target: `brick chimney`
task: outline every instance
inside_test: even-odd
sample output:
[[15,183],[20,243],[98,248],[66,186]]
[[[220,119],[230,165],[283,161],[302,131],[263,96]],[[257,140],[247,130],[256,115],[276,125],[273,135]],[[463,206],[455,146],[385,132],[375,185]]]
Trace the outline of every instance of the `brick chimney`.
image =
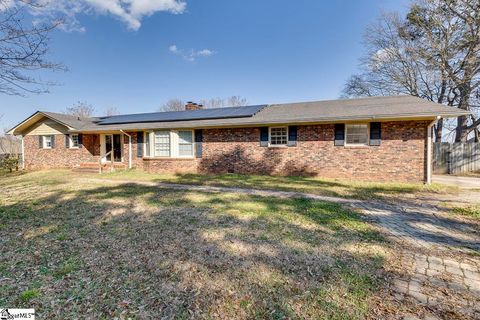
[[185,110],[199,110],[203,109],[203,105],[201,105],[194,103],[190,101],[185,105]]

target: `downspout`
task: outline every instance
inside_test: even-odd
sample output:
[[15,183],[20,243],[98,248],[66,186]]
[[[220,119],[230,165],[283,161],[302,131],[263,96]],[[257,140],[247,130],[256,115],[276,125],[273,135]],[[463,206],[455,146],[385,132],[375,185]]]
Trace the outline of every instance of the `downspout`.
[[22,161],[22,170],[26,169],[25,168],[25,154],[24,141],[24,137],[22,134],[21,141],[21,145]]
[[119,131],[121,132],[127,136],[128,136],[129,140],[129,159],[128,168],[131,169],[132,167],[132,136],[128,134],[122,130]]
[[427,171],[426,184],[431,184],[432,182],[432,129],[433,127],[441,117],[437,116],[427,127]]

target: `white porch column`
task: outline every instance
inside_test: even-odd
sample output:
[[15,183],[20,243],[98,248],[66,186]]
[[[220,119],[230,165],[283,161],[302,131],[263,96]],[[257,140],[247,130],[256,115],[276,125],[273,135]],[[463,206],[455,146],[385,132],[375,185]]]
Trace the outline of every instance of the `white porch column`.
[[21,139],[21,145],[22,161],[22,170],[26,169],[25,168],[25,154],[24,141],[24,137],[22,134]]
[[426,180],[426,184],[431,184],[432,182],[432,152],[433,146],[432,139],[433,127],[435,124],[440,118],[441,117],[437,116],[436,119],[431,122],[427,127],[427,161],[426,176],[427,174]]
[[125,131],[121,130],[120,130],[124,135],[128,136],[129,140],[129,161],[128,166],[130,170],[132,167],[132,137],[131,135],[126,133]]

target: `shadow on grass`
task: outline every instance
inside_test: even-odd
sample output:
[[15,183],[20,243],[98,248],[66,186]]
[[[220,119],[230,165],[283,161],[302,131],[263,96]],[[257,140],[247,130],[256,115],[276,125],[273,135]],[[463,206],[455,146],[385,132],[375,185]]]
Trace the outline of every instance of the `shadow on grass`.
[[331,180],[301,176],[280,176],[232,174],[209,175],[197,174],[181,174],[177,173],[172,177],[152,178],[157,182],[212,186],[229,187],[235,187],[253,189],[289,191],[308,193],[337,197],[342,197],[358,199],[370,199],[375,198],[380,199],[386,196],[401,194],[410,194],[424,190],[431,191],[435,191],[442,188],[437,186],[427,187],[423,184],[393,183],[378,183],[354,181]]
[[44,196],[37,194],[0,207],[0,215],[5,235],[0,268],[5,277],[16,281],[1,282],[0,304],[20,306],[22,292],[35,289],[43,293],[31,299],[30,303],[42,317],[53,318],[79,315],[101,317],[125,315],[140,317],[201,317],[278,319],[293,317],[362,318],[369,310],[368,301],[380,283],[377,254],[354,253],[345,249],[350,244],[380,243],[383,239],[355,214],[334,204],[302,199],[279,199],[233,194],[216,194],[166,190],[132,184],[92,187],[78,190],[63,188]]

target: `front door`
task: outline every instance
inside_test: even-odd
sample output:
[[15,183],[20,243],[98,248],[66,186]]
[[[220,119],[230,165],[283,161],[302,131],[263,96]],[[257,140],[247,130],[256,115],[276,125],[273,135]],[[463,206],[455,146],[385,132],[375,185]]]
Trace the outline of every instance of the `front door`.
[[122,161],[121,142],[121,135],[119,134],[114,134],[112,135],[105,135],[105,140],[106,160],[110,162],[112,159],[112,155],[113,157],[113,161],[116,162],[120,162]]

